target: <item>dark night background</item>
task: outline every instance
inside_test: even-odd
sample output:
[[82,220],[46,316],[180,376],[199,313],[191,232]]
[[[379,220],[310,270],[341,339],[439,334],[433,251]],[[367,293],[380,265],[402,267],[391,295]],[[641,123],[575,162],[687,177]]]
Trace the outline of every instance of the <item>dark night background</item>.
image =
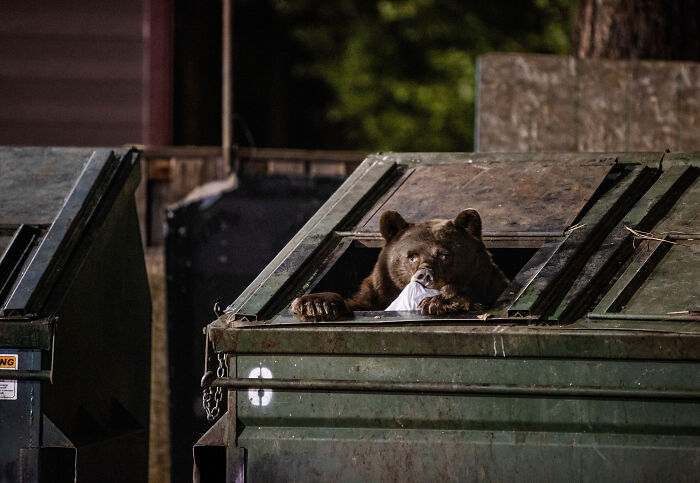
[[[312,1],[238,0],[234,7],[234,71],[235,141],[240,145],[297,148],[382,150],[471,150],[473,143],[474,84],[476,55],[496,50],[568,54],[570,50],[570,32],[575,0],[541,1],[462,2]],[[221,57],[221,3],[175,1],[173,143],[185,145],[215,145],[220,143]]]

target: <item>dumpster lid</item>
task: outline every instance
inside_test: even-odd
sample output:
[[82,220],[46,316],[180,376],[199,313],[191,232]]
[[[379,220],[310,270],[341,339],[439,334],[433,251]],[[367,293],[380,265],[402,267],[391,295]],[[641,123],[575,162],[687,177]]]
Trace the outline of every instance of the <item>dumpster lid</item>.
[[[700,293],[697,289],[700,255],[700,153],[656,153],[460,153],[408,153],[371,155],[238,298],[208,328],[207,333],[216,351],[244,353],[363,353],[420,355],[433,353],[469,356],[496,356],[496,333],[500,342],[499,354],[556,357],[700,359]],[[524,252],[527,256],[496,304],[484,313],[465,313],[431,316],[413,312],[356,312],[349,319],[332,322],[306,323],[298,321],[288,309],[293,297],[316,291],[335,290],[360,262],[373,262],[382,241],[377,231],[377,216],[386,209],[396,209],[410,221],[450,216],[466,207],[477,207],[483,215],[485,243],[493,252]]]
[[[491,246],[539,248],[545,242],[562,240],[568,228],[581,217],[614,169],[621,170],[616,164],[617,155],[581,154],[561,154],[394,153],[369,156],[365,161],[234,303],[226,310],[242,320],[269,320],[281,312],[296,295],[313,289],[328,270],[354,243],[360,241],[366,246],[380,247],[383,243],[377,223],[382,212],[389,209],[397,210],[409,221],[420,221],[435,218],[452,218],[463,209],[473,207],[481,213],[486,244]],[[310,265],[315,265],[311,279],[306,272]]]
[[[698,274],[699,190],[700,157],[693,154],[633,153],[614,154],[560,153],[475,154],[471,153],[407,153],[370,156],[228,309],[225,316],[239,325],[300,324],[287,310],[292,299],[301,294],[333,288],[323,285],[324,277],[330,277],[336,265],[352,266],[359,258],[347,260],[347,255],[361,247],[381,247],[382,239],[378,232],[378,218],[386,209],[397,209],[409,222],[439,217],[450,218],[466,207],[476,207],[483,217],[485,244],[491,248],[531,250],[491,314],[500,321],[573,323],[581,317],[664,320],[671,316],[695,323],[700,300],[693,286]],[[414,314],[409,316],[385,312],[383,316],[356,313],[354,320],[374,324],[370,317],[389,323],[409,321],[427,323],[433,319]],[[450,319],[476,320],[480,314],[463,314]],[[674,294],[666,294],[668,286],[675,286]]]
[[527,159],[515,162],[466,158],[457,164],[418,164],[408,169],[358,226],[358,232],[379,232],[379,219],[385,210],[399,211],[406,220],[416,221],[438,218],[451,219],[464,208],[473,208],[481,214],[483,231],[486,236],[515,235],[519,233],[542,234],[561,236],[592,196],[615,162],[615,158],[591,156],[587,159],[543,160]]
[[38,314],[52,289],[65,271],[79,242],[88,231],[96,217],[110,202],[110,197],[121,190],[138,160],[138,151],[132,149],[120,156],[110,149],[79,148],[5,147],[0,149],[0,278],[0,317],[30,317]]

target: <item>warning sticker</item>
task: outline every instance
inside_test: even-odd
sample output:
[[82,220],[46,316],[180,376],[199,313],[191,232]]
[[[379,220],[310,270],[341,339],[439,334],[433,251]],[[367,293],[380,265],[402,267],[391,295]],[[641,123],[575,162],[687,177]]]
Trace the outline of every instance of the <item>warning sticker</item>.
[[[17,400],[17,380],[0,380],[0,400]],[[15,354],[0,354],[0,369],[8,370],[17,370],[18,360],[18,356]]]

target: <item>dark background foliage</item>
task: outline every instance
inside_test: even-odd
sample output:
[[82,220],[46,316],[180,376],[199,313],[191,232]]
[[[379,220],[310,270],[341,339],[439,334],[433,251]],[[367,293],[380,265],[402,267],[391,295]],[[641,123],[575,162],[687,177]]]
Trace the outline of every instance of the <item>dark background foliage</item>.
[[[476,59],[482,53],[497,51],[569,54],[571,49],[570,36],[576,0],[510,0],[490,1],[406,0],[400,1],[378,0],[239,0],[235,2],[234,101],[236,113],[236,141],[242,145],[399,151],[426,150],[470,151],[473,147]],[[216,23],[220,17],[218,2],[180,2],[176,9],[176,63],[176,144],[216,144],[220,140],[217,105],[221,97],[218,64],[220,26]]]

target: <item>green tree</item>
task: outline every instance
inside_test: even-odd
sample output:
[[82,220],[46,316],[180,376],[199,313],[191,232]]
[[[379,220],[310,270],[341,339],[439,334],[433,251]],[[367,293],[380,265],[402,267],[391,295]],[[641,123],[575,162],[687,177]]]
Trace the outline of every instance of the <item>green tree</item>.
[[489,1],[431,0],[276,0],[274,6],[291,30],[294,38],[306,52],[307,60],[295,66],[295,75],[320,79],[330,89],[332,100],[326,120],[337,125],[344,135],[346,148],[401,151],[422,150],[465,151],[473,148],[476,59],[479,54],[493,51],[532,52],[566,54],[570,51],[570,31],[576,0],[493,0]]

